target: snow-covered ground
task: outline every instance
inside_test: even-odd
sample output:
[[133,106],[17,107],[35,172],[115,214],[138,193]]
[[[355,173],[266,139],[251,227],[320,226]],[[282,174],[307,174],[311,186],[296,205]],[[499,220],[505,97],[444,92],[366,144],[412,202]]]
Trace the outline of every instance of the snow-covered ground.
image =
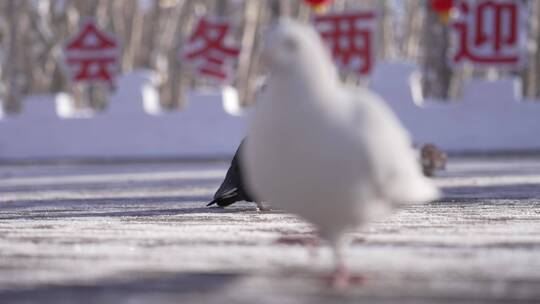
[[430,204],[411,206],[386,219],[349,234],[351,243],[346,252],[347,262],[355,273],[365,276],[364,282],[341,291],[330,289],[322,278],[331,266],[330,251],[322,245],[316,258],[310,257],[307,249],[298,245],[275,244],[275,240],[285,234],[305,234],[311,232],[311,227],[293,216],[276,211],[260,213],[252,204],[244,203],[225,209],[211,209],[204,207],[224,175],[227,162],[161,163],[113,163],[0,165],[0,303],[338,303],[376,302],[380,303],[525,302],[540,301],[540,157],[497,157],[451,158],[447,172],[441,173],[436,182],[445,189],[446,198]]

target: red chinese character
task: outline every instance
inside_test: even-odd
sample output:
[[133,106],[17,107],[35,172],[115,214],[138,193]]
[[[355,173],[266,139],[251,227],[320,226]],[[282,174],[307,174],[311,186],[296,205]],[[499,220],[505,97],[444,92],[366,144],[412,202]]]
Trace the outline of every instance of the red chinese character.
[[375,12],[359,12],[352,14],[342,14],[317,16],[314,21],[317,29],[322,37],[329,46],[335,61],[343,68],[356,72],[361,75],[369,74],[372,68],[374,59],[372,48],[373,46],[372,35],[375,17]]
[[455,64],[467,61],[481,65],[516,65],[520,63],[522,55],[520,32],[520,15],[522,12],[519,1],[481,0],[474,2],[463,0],[458,3],[457,7],[460,13],[458,19],[453,24],[454,33],[456,36],[456,46],[453,51],[451,59]]
[[183,53],[183,57],[187,60],[195,62],[198,72],[205,76],[211,77],[223,82],[230,78],[230,74],[225,67],[226,60],[235,60],[240,53],[239,49],[225,45],[225,39],[230,28],[230,24],[225,21],[210,20],[205,18],[201,18],[195,30],[189,39],[186,48]]
[[98,29],[97,25],[92,21],[88,21],[82,25],[80,32],[74,37],[68,41],[65,47],[66,58],[66,62],[70,70],[72,80],[76,82],[105,82],[112,85],[113,81],[113,75],[118,72],[119,50],[118,44],[114,37]]

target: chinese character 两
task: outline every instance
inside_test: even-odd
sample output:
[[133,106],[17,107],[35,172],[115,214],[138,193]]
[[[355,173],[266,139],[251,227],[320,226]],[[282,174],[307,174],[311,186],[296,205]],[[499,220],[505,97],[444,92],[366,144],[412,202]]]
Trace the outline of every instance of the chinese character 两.
[[317,16],[314,21],[316,27],[321,36],[329,46],[333,57],[339,66],[347,70],[355,72],[360,75],[365,75],[370,73],[373,66],[373,32],[375,17],[375,13],[370,11],[347,14],[338,14]]

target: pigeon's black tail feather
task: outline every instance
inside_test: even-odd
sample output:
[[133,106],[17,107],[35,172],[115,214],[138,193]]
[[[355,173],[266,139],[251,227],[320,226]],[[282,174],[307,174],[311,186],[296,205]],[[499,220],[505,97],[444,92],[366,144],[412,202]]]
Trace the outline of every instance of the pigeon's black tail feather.
[[213,200],[206,205],[207,207],[211,206],[215,204],[217,204],[218,200],[219,199],[215,199]]
[[215,204],[221,207],[226,207],[238,201],[249,201],[253,202],[255,201],[253,197],[249,192],[245,184],[242,172],[240,159],[245,140],[243,140],[236,152],[231,162],[231,164],[227,172],[224,180],[219,188],[216,192],[213,199],[207,206],[211,206]]
[[233,188],[225,191],[221,193],[217,193],[212,201],[205,206],[211,206],[215,204],[219,206],[227,206],[237,201],[239,196],[237,188]]

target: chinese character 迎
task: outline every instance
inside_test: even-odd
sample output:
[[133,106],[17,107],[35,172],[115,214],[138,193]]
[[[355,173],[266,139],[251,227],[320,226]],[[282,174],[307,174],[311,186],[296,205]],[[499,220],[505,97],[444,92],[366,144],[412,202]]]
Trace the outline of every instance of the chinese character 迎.
[[458,18],[452,24],[455,45],[452,50],[450,59],[453,64],[458,64],[464,62],[470,62],[477,65],[492,65],[516,66],[521,63],[523,55],[521,34],[524,30],[520,24],[523,13],[520,1],[496,0],[483,0],[475,1],[461,0],[457,2]]

